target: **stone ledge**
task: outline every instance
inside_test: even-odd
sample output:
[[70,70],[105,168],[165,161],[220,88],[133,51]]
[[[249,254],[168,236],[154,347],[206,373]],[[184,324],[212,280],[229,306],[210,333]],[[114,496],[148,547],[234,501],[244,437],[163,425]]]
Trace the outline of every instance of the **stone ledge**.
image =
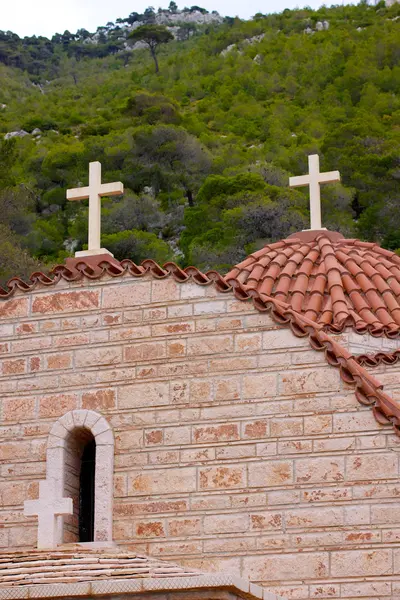
[[278,596],[242,578],[225,574],[202,574],[197,575],[173,577],[122,579],[49,584],[21,585],[6,587],[0,587],[0,600],[17,600],[43,598],[62,598],[103,596],[144,594],[149,594],[153,592],[196,591],[206,591],[219,589],[229,591],[246,600],[281,600]]

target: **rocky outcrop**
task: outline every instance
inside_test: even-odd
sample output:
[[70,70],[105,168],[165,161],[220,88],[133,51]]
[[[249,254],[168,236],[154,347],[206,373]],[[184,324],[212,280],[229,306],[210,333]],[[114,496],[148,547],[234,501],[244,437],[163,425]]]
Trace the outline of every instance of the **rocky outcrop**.
[[4,135],[4,139],[6,140],[17,137],[18,138],[22,138],[26,136],[29,136],[29,133],[24,130],[20,129],[22,130],[12,131],[14,132],[9,132]]
[[312,34],[316,31],[320,32],[321,31],[325,31],[329,30],[330,24],[329,22],[325,20],[326,21],[318,21],[315,25],[315,29],[313,29],[309,26],[304,29],[304,33],[307,34]]
[[253,37],[242,40],[240,43],[236,44],[232,44],[228,46],[221,52],[221,56],[225,56],[226,55],[230,52],[236,49],[240,50],[249,45],[255,44],[260,42],[264,39],[265,35],[265,33],[261,34]]
[[315,29],[318,31],[328,30],[330,25],[328,21],[318,21],[316,24]]
[[215,10],[211,13],[205,13],[198,11],[189,12],[185,11],[178,11],[175,13],[171,13],[168,11],[162,11],[156,15],[155,20],[156,24],[165,25],[179,25],[182,23],[188,23],[202,25],[200,24],[223,23],[223,18]]
[[[139,42],[131,46],[126,41],[129,34],[136,29],[144,24],[153,23],[166,26],[175,38],[179,40],[179,31],[181,27],[188,24],[192,25],[219,24],[223,23],[223,17],[216,11],[209,13],[205,11],[195,10],[191,11],[187,10],[182,11],[178,10],[173,13],[168,10],[161,10],[155,14],[152,20],[141,19],[129,24],[98,28],[97,32],[79,41],[85,44],[96,44],[104,43],[105,39],[111,38],[120,42],[124,42],[124,48],[127,50],[134,50],[146,47],[146,44]],[[119,37],[115,38],[118,29]]]

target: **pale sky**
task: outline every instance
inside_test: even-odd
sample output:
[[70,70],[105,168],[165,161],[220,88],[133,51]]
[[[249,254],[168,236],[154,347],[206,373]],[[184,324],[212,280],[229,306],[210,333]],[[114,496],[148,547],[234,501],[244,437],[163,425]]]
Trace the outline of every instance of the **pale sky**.
[[[97,26],[104,25],[109,21],[115,22],[118,17],[124,18],[132,12],[143,12],[146,7],[153,4],[156,10],[160,5],[165,9],[168,5],[170,0],[166,0],[161,4],[152,0],[12,0],[0,0],[0,30],[10,30],[22,37],[26,35],[42,35],[50,37],[56,32],[62,33],[67,29],[73,33],[80,28],[85,28],[90,31],[95,31]],[[317,8],[322,5],[324,0],[190,0],[183,2],[176,0],[179,8],[196,4],[205,8],[210,11],[216,10],[223,16],[238,16],[242,18],[249,18],[258,12],[266,13],[275,12],[280,12],[286,8],[294,8],[305,5]],[[331,0],[326,4],[348,4],[357,2],[349,0]]]

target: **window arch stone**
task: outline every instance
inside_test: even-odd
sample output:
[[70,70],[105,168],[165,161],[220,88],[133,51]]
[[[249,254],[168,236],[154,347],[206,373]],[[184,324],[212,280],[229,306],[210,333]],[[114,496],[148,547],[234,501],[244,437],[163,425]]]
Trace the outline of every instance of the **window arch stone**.
[[[104,417],[95,411],[82,409],[68,412],[58,419],[51,429],[48,438],[46,461],[46,479],[51,482],[61,498],[64,494],[66,471],[66,447],[68,437],[77,429],[87,429],[93,435],[96,445],[95,500],[94,542],[112,542],[113,488],[114,452],[114,438],[112,428]],[[57,543],[61,544],[63,540],[63,518],[59,517],[57,531]]]

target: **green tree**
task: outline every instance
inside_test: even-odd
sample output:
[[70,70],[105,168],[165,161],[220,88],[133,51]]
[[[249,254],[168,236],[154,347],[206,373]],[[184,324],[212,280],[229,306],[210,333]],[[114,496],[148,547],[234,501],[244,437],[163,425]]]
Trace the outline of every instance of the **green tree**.
[[114,204],[106,211],[104,211],[105,215],[103,221],[103,230],[105,234],[110,234],[133,229],[152,232],[161,230],[168,217],[160,210],[160,205],[154,198],[145,195],[135,196],[128,191],[126,192],[122,201]]
[[0,224],[0,285],[4,285],[11,277],[17,276],[27,278],[31,273],[40,269],[40,263],[31,257],[29,252],[22,247],[18,238],[7,226]]
[[140,41],[144,42],[148,46],[155,65],[155,72],[159,74],[159,66],[156,53],[157,48],[160,44],[164,44],[174,39],[173,36],[165,26],[149,24],[147,25],[142,25],[129,34],[128,40],[132,43]]
[[15,184],[15,180],[12,172],[12,168],[17,156],[16,149],[16,140],[14,139],[0,141],[0,189],[11,186]]
[[24,236],[30,231],[35,220],[35,194],[24,186],[17,186],[13,188],[9,187],[0,191],[0,223],[17,235]]
[[27,276],[34,270],[38,270],[40,265],[29,253],[26,247],[26,236],[31,229],[35,219],[34,211],[34,195],[22,185],[21,187],[7,188],[0,191],[0,283],[4,283],[9,278],[13,276]]
[[139,265],[145,259],[150,257],[158,263],[161,264],[173,259],[173,253],[169,245],[164,241],[159,239],[155,234],[136,230],[132,230],[119,233],[102,236],[102,242],[114,255],[118,260],[126,259],[130,259]]
[[171,126],[159,126],[157,127],[140,129],[135,136],[136,143],[134,156],[151,175],[153,184],[157,187],[167,189],[173,185],[178,185],[182,188],[190,206],[194,206],[194,197],[196,192],[205,176],[211,171],[212,159],[206,148],[193,136],[187,133],[184,129]]
[[182,23],[179,28],[177,34],[177,36],[178,40],[183,41],[187,40],[194,34],[197,29],[196,25],[197,24],[188,22],[189,23]]

